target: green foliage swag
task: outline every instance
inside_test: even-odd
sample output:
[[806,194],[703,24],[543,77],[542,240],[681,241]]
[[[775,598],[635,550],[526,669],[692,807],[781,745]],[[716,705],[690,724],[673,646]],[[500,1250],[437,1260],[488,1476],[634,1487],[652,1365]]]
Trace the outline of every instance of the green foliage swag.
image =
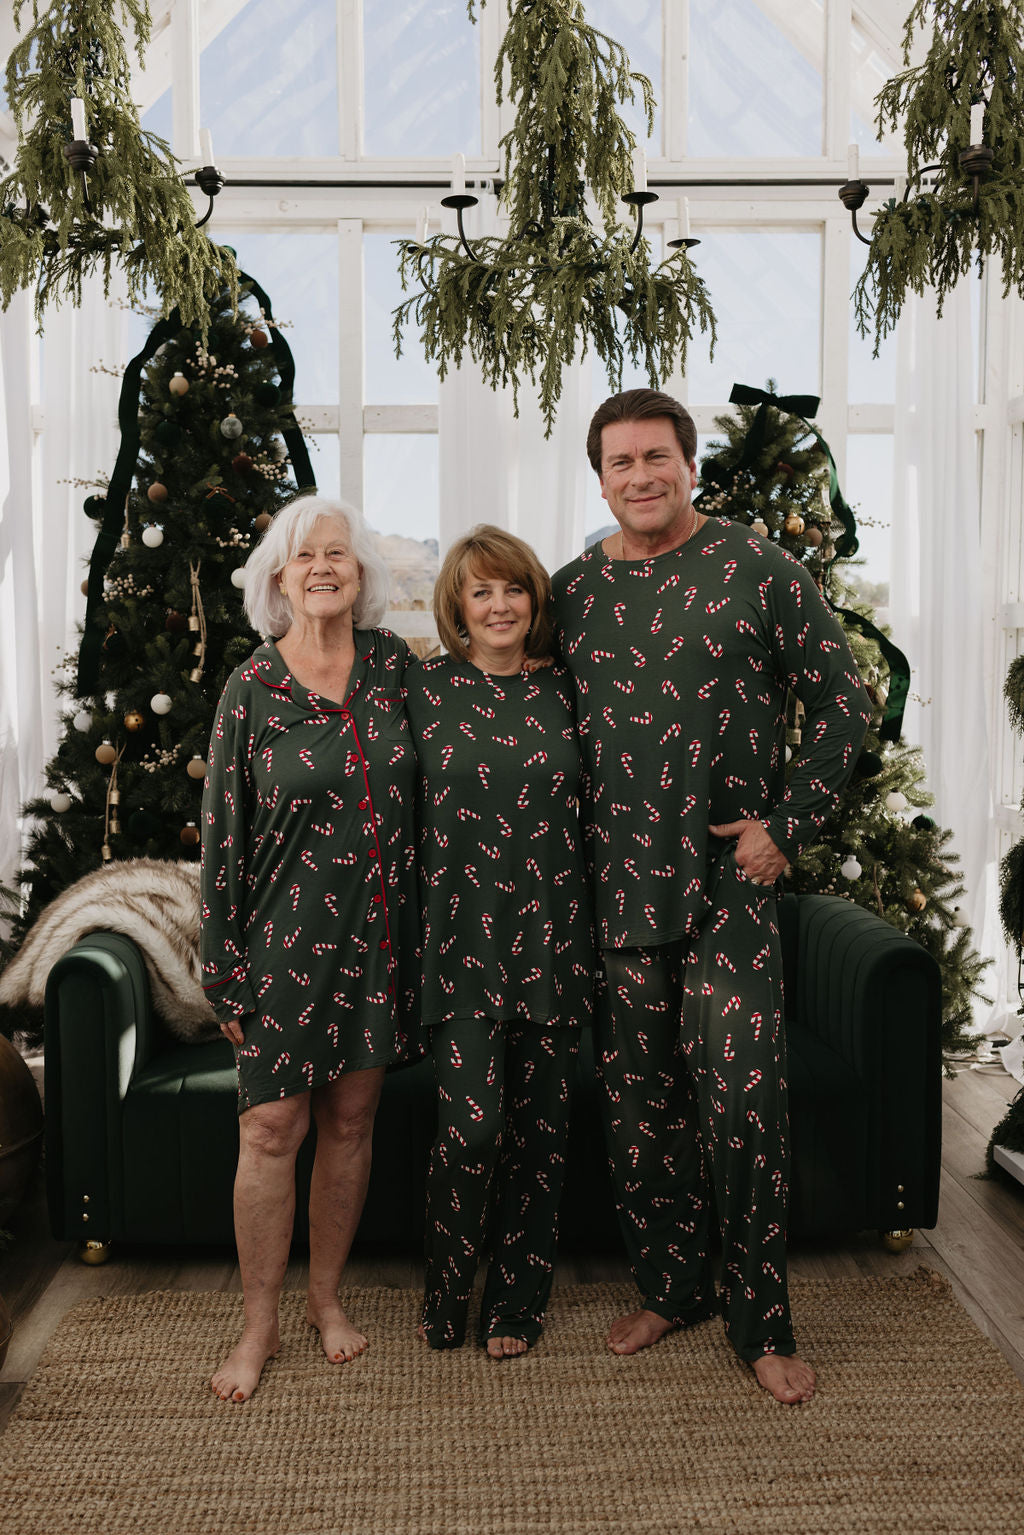
[[[616,220],[621,196],[631,186],[634,135],[616,109],[640,93],[649,126],[653,124],[654,97],[647,77],[631,72],[624,48],[586,23],[581,0],[524,0],[513,7],[494,73],[500,104],[507,70],[509,99],[518,104],[514,125],[501,142],[506,177],[498,199],[510,218],[510,236],[478,240],[471,258],[454,235],[399,243],[402,286],[421,285],[394,313],[395,352],[401,355],[403,331],[411,321],[419,328],[427,361],[436,361],[441,378],[468,353],[492,388],[511,386],[517,412],[519,385],[525,375],[538,388],[548,436],[555,418],[564,368],[592,345],[604,363],[612,390],[620,390],[624,358],[645,369],[653,386],[685,364],[687,344],[697,325],[714,339],[716,326],[705,286],[682,248],[651,272],[649,243],[643,237],[632,252],[631,233]],[[585,207],[586,185],[590,185],[605,229],[596,232]]]
[[[886,740],[881,733],[888,691],[888,668],[876,643],[844,618],[844,609],[874,621],[873,610],[856,594],[856,569],[833,548],[843,531],[822,495],[830,480],[826,455],[800,418],[769,406],[767,426],[756,461],[739,469],[758,407],[744,404],[734,413],[715,418],[724,440],[708,443],[705,461],[714,463],[715,479],[699,500],[700,510],[749,525],[758,519],[768,526],[768,538],[808,568],[837,612],[873,706],[871,724],[853,775],[821,835],[804,850],[785,878],[788,891],[838,894],[879,914],[931,953],[941,969],[943,999],[942,1046],[946,1054],[974,1047],[965,1032],[971,1021],[971,999],[987,1000],[979,987],[988,962],[974,950],[971,929],[960,924],[956,908],[964,893],[949,832],[922,811],[933,799],[923,786],[927,771],[919,748]],[[788,740],[796,762],[801,744],[800,716],[791,698]],[[804,535],[786,534],[784,518],[796,510],[806,521]],[[885,797],[900,792],[917,814],[889,810]],[[844,877],[840,868],[852,854],[862,871],[855,879]],[[811,529],[824,534],[821,545],[805,541]]]
[[[1024,296],[1024,14],[1024,0],[915,0],[904,27],[904,61],[909,65],[915,31],[934,16],[934,35],[925,61],[894,76],[876,97],[879,134],[905,120],[904,136],[911,184],[926,166],[937,164],[934,189],[885,203],[876,216],[867,265],[854,290],[855,313],[862,336],[874,327],[876,356],[881,340],[893,329],[909,293],[935,288],[939,307],[961,277],[993,256],[1001,262],[1004,295],[1015,289]],[[958,155],[970,145],[970,106],[987,97],[983,142],[995,155],[990,169],[980,180],[975,212],[972,177],[961,167]]]
[[[130,92],[130,65],[124,38],[114,19],[119,11],[133,30],[140,61],[151,33],[146,0],[57,0],[47,7],[31,0],[34,25],[22,36],[6,64],[8,107],[20,131],[15,165],[0,184],[0,302],[5,309],[17,291],[35,286],[35,314],[41,330],[46,304],[67,299],[80,305],[83,279],[99,271],[108,294],[113,268],[123,266],[132,303],[143,303],[150,288],[159,292],[165,314],[177,306],[185,324],[204,326],[208,303],[226,288],[237,298],[237,273],[232,255],[197,230],[194,206],[167,143],[142,128]],[[80,179],[62,153],[71,136],[70,97],[84,98],[89,140],[100,152],[87,180],[93,213],[86,210]],[[14,19],[18,22],[26,0],[14,0]]]

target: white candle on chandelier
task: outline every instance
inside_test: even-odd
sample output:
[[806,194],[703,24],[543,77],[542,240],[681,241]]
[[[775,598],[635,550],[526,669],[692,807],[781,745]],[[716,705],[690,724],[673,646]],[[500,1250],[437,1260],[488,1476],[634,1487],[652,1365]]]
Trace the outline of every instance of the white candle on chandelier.
[[684,239],[688,239],[691,237],[690,232],[690,222],[688,198],[684,197],[679,199],[678,208],[679,238]]
[[465,175],[466,162],[464,153],[458,152],[452,157],[451,186],[451,195],[458,196],[464,195],[466,190]]
[[70,101],[72,121],[72,136],[74,140],[87,140],[87,134],[84,99],[72,97]]
[[647,191],[647,173],[646,154],[644,149],[641,147],[634,150],[632,158],[633,176],[633,191]]
[[983,141],[983,124],[985,112],[985,102],[978,102],[971,107],[970,118],[970,136],[969,141],[972,146],[981,145]]
[[417,233],[416,237],[419,244],[424,244],[427,238],[429,226],[429,208],[425,205],[420,212],[417,224]]
[[848,180],[852,181],[859,178],[859,149],[856,143],[848,145],[847,170]]
[[213,156],[212,134],[210,130],[203,128],[200,132],[201,158],[204,166],[214,166],[215,162]]
[[907,190],[908,178],[906,174],[897,174],[894,179],[894,197],[897,202],[903,201]]

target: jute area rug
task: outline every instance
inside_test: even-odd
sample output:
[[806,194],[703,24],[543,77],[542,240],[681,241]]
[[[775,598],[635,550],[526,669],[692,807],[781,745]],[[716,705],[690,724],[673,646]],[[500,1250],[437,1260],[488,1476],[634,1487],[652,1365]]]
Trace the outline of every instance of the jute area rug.
[[208,1390],[207,1376],[237,1336],[239,1296],[172,1292],[88,1301],[66,1316],[0,1444],[0,1529],[20,1535],[197,1535],[215,1531],[239,1535],[525,1535],[700,1531],[804,1535],[883,1531],[1019,1533],[1024,1529],[1024,1390],[995,1348],[983,1338],[938,1277],[922,1270],[910,1277],[793,1283],[801,1346],[822,1377],[814,1402],[795,1409],[774,1404],[736,1360],[715,1320],[629,1359],[616,1359],[603,1345],[605,1327],[633,1298],[626,1286],[557,1288],[545,1340],[524,1360],[493,1364],[477,1348],[435,1354],[414,1338],[419,1296],[406,1290],[350,1289],[345,1302],[371,1339],[371,1351],[349,1366],[327,1366],[304,1320],[302,1295],[285,1297],[283,1348],[248,1405],[220,1404]]

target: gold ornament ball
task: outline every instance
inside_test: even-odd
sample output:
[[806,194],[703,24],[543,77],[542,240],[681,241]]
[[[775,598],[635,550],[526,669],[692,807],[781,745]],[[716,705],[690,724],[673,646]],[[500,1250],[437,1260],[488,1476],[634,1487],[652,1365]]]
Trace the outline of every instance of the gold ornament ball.
[[117,754],[114,745],[105,738],[95,750],[95,757],[98,762],[103,765],[108,765],[114,762]]
[[83,595],[88,596],[89,584],[88,577],[80,583],[80,589]]
[[171,394],[180,397],[187,393],[190,387],[189,382],[185,376],[180,372],[176,372],[170,381],[168,386]]
[[179,834],[179,839],[182,844],[187,847],[194,847],[200,842],[200,833],[195,822],[188,822],[181,830]]
[[805,542],[812,547],[819,547],[823,542],[824,536],[820,528],[812,525],[805,530]]
[[270,513],[264,512],[258,515],[254,520],[254,526],[257,532],[262,534],[271,526],[273,519]]
[[784,523],[785,530],[788,534],[796,536],[803,533],[805,526],[804,520],[797,512],[791,512],[786,517]]
[[186,771],[189,776],[194,779],[201,780],[205,779],[207,763],[205,758],[199,755],[194,755],[186,766]]
[[153,503],[160,503],[166,500],[168,496],[168,492],[167,487],[158,481],[154,481],[148,488],[146,493],[149,500]]
[[769,533],[769,529],[766,523],[761,519],[755,519],[751,524],[751,530],[763,537],[767,537]]
[[908,901],[908,907],[911,911],[920,912],[924,910],[927,904],[927,898],[922,890],[916,888],[911,895]]
[[145,724],[145,716],[138,710],[131,710],[124,716],[124,723],[127,730],[134,733],[142,730]]

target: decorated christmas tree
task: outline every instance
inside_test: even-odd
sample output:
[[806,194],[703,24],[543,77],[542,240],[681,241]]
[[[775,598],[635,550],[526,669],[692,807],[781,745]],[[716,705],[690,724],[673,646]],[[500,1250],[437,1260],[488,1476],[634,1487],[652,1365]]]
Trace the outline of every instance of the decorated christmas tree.
[[[790,891],[838,894],[874,911],[921,944],[940,964],[943,993],[942,1047],[947,1054],[972,1046],[965,1034],[987,962],[974,950],[971,931],[963,922],[957,905],[964,895],[951,836],[924,811],[933,799],[923,787],[926,771],[920,750],[903,741],[900,728],[910,673],[904,658],[852,586],[857,545],[855,518],[842,496],[829,450],[811,420],[819,402],[814,397],[776,397],[770,380],[766,392],[737,386],[732,395],[738,412],[715,418],[725,440],[710,444],[702,464],[701,511],[741,522],[778,545],[808,568],[842,624],[874,708],[868,734],[838,810],[792,867],[785,881]],[[788,739],[792,761],[800,755],[802,711],[795,697],[790,704]]]
[[25,899],[8,947],[14,948],[45,905],[75,880],[107,861],[147,856],[166,860],[195,856],[207,747],[216,704],[227,675],[258,643],[242,611],[242,568],[255,541],[278,507],[295,492],[291,464],[299,487],[313,486],[308,456],[292,410],[293,360],[263,292],[245,278],[237,314],[229,292],[211,309],[205,345],[199,329],[184,328],[176,314],[156,325],[144,349],[126,370],[120,409],[122,444],[105,495],[89,495],[83,510],[98,526],[87,586],[87,611],[78,658],[69,658],[60,687],[67,698],[61,743],[46,769],[46,789],[23,809],[35,822],[21,879]]

